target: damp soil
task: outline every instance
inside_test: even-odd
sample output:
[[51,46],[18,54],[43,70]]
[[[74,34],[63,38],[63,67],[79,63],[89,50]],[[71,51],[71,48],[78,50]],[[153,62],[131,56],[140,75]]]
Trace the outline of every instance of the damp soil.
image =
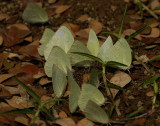
[[[42,25],[32,25],[28,24],[22,20],[21,16],[23,11],[21,8],[22,5],[21,0],[0,0],[0,10],[2,13],[6,13],[16,18],[7,22],[0,23],[0,28],[4,30],[7,25],[17,23],[26,23],[32,32],[33,40],[40,39],[42,35],[45,28],[50,28],[54,30],[54,31],[58,29],[64,22],[74,23],[78,25],[83,29],[88,27],[88,20],[82,23],[77,21],[77,18],[84,14],[88,14],[90,18],[96,19],[101,22],[104,26],[102,32],[106,31],[111,32],[117,32],[119,27],[120,22],[124,8],[125,3],[121,0],[89,0],[91,1],[83,0],[57,0],[57,4],[69,5],[72,7],[68,11],[60,15],[55,15],[51,13],[55,9],[50,7],[51,6],[46,0],[44,3],[44,7],[47,12],[50,12],[50,22]],[[153,85],[142,87],[137,87],[143,82],[151,77],[151,75],[147,73],[144,67],[140,65],[136,65],[132,64],[133,66],[129,71],[125,71],[133,78],[131,82],[126,86],[124,91],[119,93],[116,98],[116,100],[120,99],[119,108],[121,115],[119,118],[114,112],[113,116],[113,120],[120,119],[124,119],[128,114],[137,110],[143,106],[144,110],[140,115],[151,110],[152,104],[152,97],[146,96],[146,92],[153,91]],[[157,48],[146,50],[145,45],[141,45],[141,42],[137,40],[133,40],[129,42],[131,46],[137,55],[142,55],[146,54],[148,55],[159,54],[160,46],[155,47]],[[147,120],[141,125],[148,126],[156,126],[160,125],[160,110],[158,107],[153,114],[141,117]],[[76,123],[85,116],[78,109],[74,114],[70,114],[68,107],[68,102],[63,102],[60,106],[59,110],[61,109],[67,113],[69,117],[71,117]],[[83,75],[89,73],[91,69],[81,68],[75,68],[74,71],[75,80],[80,84],[82,84]],[[147,18],[151,18],[153,17],[148,17],[142,21],[129,18],[129,14],[128,13],[125,20],[124,29],[127,28],[127,24],[131,21],[135,21],[146,24]],[[113,124],[113,126],[123,126],[121,125],[130,126],[139,126],[135,121],[137,119],[133,119],[121,124]],[[129,10],[137,10],[137,6],[130,4],[129,6]],[[108,72],[113,74],[115,71],[115,69],[109,69]],[[157,104],[160,105],[160,97],[158,96],[157,100]],[[106,34],[101,34],[99,34],[106,37]],[[45,89],[50,89],[50,84],[49,86]],[[100,124],[95,124],[98,126],[103,126]],[[158,68],[156,68],[155,71],[158,72]],[[52,89],[48,92],[52,93]],[[1,126],[5,124],[0,123]],[[153,67],[148,65],[149,68]],[[102,85],[102,90],[104,90],[103,87]],[[100,68],[97,66],[98,70]],[[157,83],[160,85],[160,82]],[[43,65],[40,66],[43,67]],[[17,125],[19,124],[14,124]]]

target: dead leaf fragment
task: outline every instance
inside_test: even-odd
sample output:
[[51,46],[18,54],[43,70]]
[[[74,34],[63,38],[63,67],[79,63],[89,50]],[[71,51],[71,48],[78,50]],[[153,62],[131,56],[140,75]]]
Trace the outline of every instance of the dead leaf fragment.
[[148,35],[141,35],[142,37],[151,38],[156,38],[160,36],[160,30],[157,28],[152,28],[151,33]]
[[75,34],[82,38],[84,38],[88,39],[89,35],[90,28],[85,28],[87,29],[82,29],[78,32]]
[[88,20],[89,16],[86,14],[82,15],[76,20],[82,22],[83,22]]
[[139,118],[141,119],[137,119],[133,121],[133,124],[138,125],[144,125],[145,121],[146,123],[146,118]]
[[151,97],[155,96],[154,95],[154,91],[150,91],[146,93],[146,96]]
[[[127,36],[131,36],[130,35],[136,32],[136,30],[132,29],[126,29],[128,30],[124,30],[123,35],[123,37]],[[138,40],[142,40],[142,36],[141,38],[140,34],[137,35],[133,38],[136,38]]]
[[44,85],[49,84],[47,83],[53,82],[47,79],[49,78],[41,78],[39,82],[39,84]]
[[155,22],[150,25],[151,28],[155,28],[159,26],[160,23],[159,22]]
[[0,98],[11,97],[12,96],[8,90],[6,90],[4,85],[0,84]]
[[151,4],[151,8],[152,10],[155,9],[155,8],[160,6],[160,4],[159,0],[152,0]]
[[1,83],[6,80],[13,76],[13,74],[3,74],[1,75],[0,76],[0,83]]
[[70,6],[68,5],[61,5],[57,7],[55,12],[58,14],[60,14],[64,12],[70,8]]
[[92,20],[89,25],[89,28],[93,29],[95,32],[97,34],[101,32],[103,25],[102,23],[96,20]]
[[86,126],[90,124],[94,124],[93,125],[95,124],[86,118],[85,118],[81,120],[77,123],[77,126]]
[[60,111],[59,113],[59,117],[62,118],[60,119],[67,118],[67,114],[63,111]]
[[62,118],[64,119],[59,119],[55,121],[55,123],[61,126],[76,126],[75,122],[70,118]]
[[9,17],[7,14],[1,13],[0,16],[0,21],[1,21]]
[[[111,79],[110,78],[110,83],[116,84],[117,85],[121,87],[123,87],[131,81],[131,77],[127,74],[126,73],[121,71],[119,71],[115,72],[115,73]],[[113,97],[115,97],[119,90],[113,89],[111,89],[111,91],[113,95]]]
[[29,123],[29,119],[24,116],[20,115],[22,116],[17,116],[15,119],[15,121],[25,125],[27,126]]
[[55,3],[57,1],[55,0],[48,0],[48,3],[51,4]]

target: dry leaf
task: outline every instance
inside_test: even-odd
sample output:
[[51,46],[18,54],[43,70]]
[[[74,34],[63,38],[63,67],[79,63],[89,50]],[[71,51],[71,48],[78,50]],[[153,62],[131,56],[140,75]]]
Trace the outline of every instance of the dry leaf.
[[1,83],[6,80],[12,77],[14,75],[12,74],[4,74],[0,75],[0,83]]
[[32,40],[32,36],[28,36],[30,37],[27,37],[23,40],[30,42],[32,42],[33,38]]
[[68,5],[61,5],[57,7],[55,12],[58,14],[60,14],[64,12],[70,8],[70,6]]
[[[121,87],[123,87],[131,81],[131,77],[127,74],[126,73],[121,71],[119,71],[115,72],[115,73],[111,79],[110,78],[110,83],[116,84],[117,85]],[[115,97],[119,90],[115,89],[111,89],[111,91],[113,95],[113,97]]]
[[137,119],[133,121],[133,124],[138,125],[144,125],[145,121],[146,123],[146,118],[139,118],[141,119]]
[[151,28],[155,28],[159,26],[160,24],[159,22],[155,22],[150,25]]
[[11,27],[15,27],[21,30],[27,31],[30,32],[29,28],[24,24],[19,24],[21,23],[17,24],[14,24],[7,26],[7,29],[10,29]]
[[62,118],[60,119],[67,118],[67,114],[63,111],[60,111],[59,113],[59,117]]
[[38,73],[33,75],[33,78],[38,79],[46,75],[44,71],[44,68],[39,68],[39,69]]
[[141,42],[144,43],[146,44],[144,45],[148,45],[153,43],[158,39],[156,38],[143,38]]
[[160,4],[159,0],[152,0],[151,4],[151,8],[152,10],[155,9],[155,8],[160,6]]
[[[128,30],[124,30],[123,33],[123,37],[129,36],[137,31],[133,29],[126,29]],[[137,40],[142,40],[142,36],[141,38],[140,34],[137,35],[133,38],[139,39]]]
[[35,57],[39,59],[41,58],[38,52],[39,42],[39,40],[35,40],[35,41],[31,43],[26,46],[22,46],[19,50],[20,53],[27,56],[31,56]]
[[55,122],[57,124],[61,126],[76,126],[75,122],[70,118],[65,118],[61,119],[57,119]]
[[15,95],[20,93],[19,89],[16,87],[7,86],[3,87],[12,95]]
[[23,98],[18,96],[13,96],[12,98],[8,100],[6,98],[6,101],[9,105],[13,107],[13,108],[24,109],[24,108],[21,104],[21,103],[26,102],[27,102],[26,99]]
[[22,115],[21,116],[17,116],[15,119],[15,121],[27,126],[29,123],[29,119],[26,117]]
[[42,96],[47,94],[47,90],[46,90],[40,86],[34,87],[36,86],[29,86],[39,97],[43,97]]
[[48,78],[41,78],[39,82],[40,85],[45,85],[52,82],[53,81],[48,80]]
[[82,15],[76,20],[82,22],[83,22],[88,20],[89,16],[86,14]]
[[10,122],[8,118],[4,116],[0,116],[0,122],[8,124],[10,124]]
[[1,21],[9,17],[7,14],[5,14],[1,13],[0,16],[0,21]]
[[152,28],[151,33],[148,35],[141,35],[142,37],[151,38],[156,38],[160,36],[160,30],[157,28]]
[[76,33],[79,31],[80,27],[80,26],[75,24],[69,23],[63,23],[62,26],[66,26],[71,32],[74,37],[75,37]]
[[150,91],[146,93],[146,96],[153,97],[154,95],[154,91]]
[[89,35],[90,28],[85,28],[87,29],[82,29],[78,32],[75,34],[82,38],[84,38],[88,39]]
[[159,45],[148,45],[150,46],[146,46],[145,49],[151,49],[157,47]]
[[12,96],[8,90],[6,90],[4,85],[0,84],[0,98],[12,97],[10,96]]
[[87,126],[89,124],[93,124],[93,125],[95,124],[86,118],[85,118],[81,120],[77,123],[77,126]]
[[95,32],[97,34],[101,32],[103,25],[103,24],[96,20],[92,20],[89,25],[89,28],[93,29]]

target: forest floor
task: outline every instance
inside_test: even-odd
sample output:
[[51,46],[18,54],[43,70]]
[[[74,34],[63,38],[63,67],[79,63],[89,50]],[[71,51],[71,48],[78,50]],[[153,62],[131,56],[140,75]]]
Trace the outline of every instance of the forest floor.
[[[95,31],[100,40],[101,45],[104,41],[108,34],[102,32],[111,32],[118,33],[123,12],[126,4],[128,4],[128,9],[125,18],[122,32],[123,36],[127,36],[146,25],[147,24],[152,22],[151,26],[146,29],[134,38],[130,40],[130,46],[136,54],[144,60],[160,54],[160,23],[150,14],[146,11],[144,11],[144,20],[141,19],[138,5],[128,0],[92,0],[88,1],[82,0],[48,0],[44,1],[34,0],[45,9],[49,16],[49,23],[41,24],[29,24],[22,19],[22,14],[28,0],[1,0],[0,3],[0,112],[2,112],[13,109],[23,109],[26,105],[26,100],[29,96],[23,88],[19,86],[17,82],[11,78],[14,75],[26,84],[30,84],[30,88],[33,90],[43,99],[53,98],[54,96],[51,79],[46,76],[44,72],[44,65],[45,61],[43,57],[40,57],[37,50],[39,46],[39,42],[46,27],[55,31],[62,25],[69,27],[74,31],[75,39],[82,41],[86,45],[88,38],[88,33],[86,29],[91,28]],[[160,107],[157,107],[153,111],[152,106],[152,101],[154,94],[154,89],[152,84],[142,87],[138,86],[154,75],[147,71],[147,70],[133,58],[132,67],[127,71],[120,71],[124,72],[131,77],[131,81],[125,85],[125,89],[123,92],[119,92],[116,96],[115,101],[119,102],[117,106],[121,115],[119,117],[114,111],[112,118],[113,120],[126,118],[127,115],[144,107],[144,110],[139,113],[132,119],[126,120],[120,124],[116,123],[110,125],[117,126],[156,126],[160,125]],[[59,106],[53,112],[54,115],[61,119],[67,118],[69,122],[62,120],[62,126],[71,126],[70,123],[79,126],[87,126],[88,121],[80,110],[78,110],[73,114],[69,113],[68,101],[59,102]],[[21,114],[0,116],[0,125],[4,126],[8,125],[12,126],[23,125],[27,125],[31,117],[29,115]],[[79,85],[88,81],[90,73],[90,69],[86,68],[80,68],[76,67],[75,69],[74,76]],[[146,65],[150,70],[154,70],[156,76],[160,72],[160,60]],[[150,1],[144,0],[143,3],[151,9],[160,6],[160,3],[156,0]],[[111,79],[119,70],[115,69],[108,69],[106,78]],[[44,125],[49,125],[46,121],[43,113],[36,123],[39,126],[41,122]],[[62,98],[68,99],[69,91],[68,89]],[[160,106],[160,98],[158,94],[156,101],[157,106]],[[102,126],[102,124],[96,123],[93,122],[95,126]],[[160,15],[160,11],[156,11],[156,15]],[[158,84],[160,88],[160,80],[157,80]],[[106,112],[109,109],[105,108]]]

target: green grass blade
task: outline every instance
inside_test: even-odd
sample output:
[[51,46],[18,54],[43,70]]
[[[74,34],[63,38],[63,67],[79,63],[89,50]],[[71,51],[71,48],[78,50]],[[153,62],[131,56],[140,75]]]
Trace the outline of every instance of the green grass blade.
[[114,110],[115,108],[115,106],[111,105],[108,113],[109,118],[111,118]]
[[50,99],[46,100],[42,102],[42,106],[45,106],[43,105],[47,104],[51,102],[64,101],[64,99]]
[[28,109],[16,109],[8,111],[1,113],[0,114],[1,115],[14,114],[34,114],[33,110],[26,108]]
[[54,117],[46,107],[42,107],[41,110],[47,114],[50,119],[51,119],[54,123],[55,119]]
[[112,61],[110,61],[106,63],[105,66],[117,67],[120,66],[128,66],[126,65],[118,62]]
[[123,25],[126,13],[127,9],[127,5],[126,3],[125,7],[121,21],[119,30],[118,34],[118,38],[122,37],[121,36]]
[[133,38],[144,30],[149,27],[152,23],[150,23],[148,24],[143,27],[139,29],[134,33],[127,37],[126,40],[128,41],[132,38]]
[[160,76],[160,74],[158,74],[154,76],[149,79],[140,85],[141,86],[143,86],[154,83],[154,81],[156,81]]
[[31,89],[25,84],[16,77],[13,77],[13,79],[19,83],[32,97],[36,100],[39,105],[41,101],[41,100],[39,96]]
[[139,8],[141,15],[142,20],[144,16],[143,12],[142,1],[141,0],[137,0]]
[[134,116],[143,111],[144,111],[144,108],[142,108],[140,109],[135,111],[126,116],[126,118],[130,118]]
[[124,90],[124,88],[119,86],[109,82],[107,84],[109,88],[112,88],[120,90]]
[[155,6],[154,10],[160,10],[160,6],[156,7]]
[[116,34],[111,32],[102,32],[113,36],[115,36],[118,40],[119,36]]
[[158,56],[155,56],[148,60],[148,63],[154,61],[158,59],[160,59],[160,55],[156,55]]
[[99,62],[102,64],[103,64],[103,61],[99,58],[90,54],[79,52],[73,52],[71,53],[78,54],[84,56],[85,56]]

